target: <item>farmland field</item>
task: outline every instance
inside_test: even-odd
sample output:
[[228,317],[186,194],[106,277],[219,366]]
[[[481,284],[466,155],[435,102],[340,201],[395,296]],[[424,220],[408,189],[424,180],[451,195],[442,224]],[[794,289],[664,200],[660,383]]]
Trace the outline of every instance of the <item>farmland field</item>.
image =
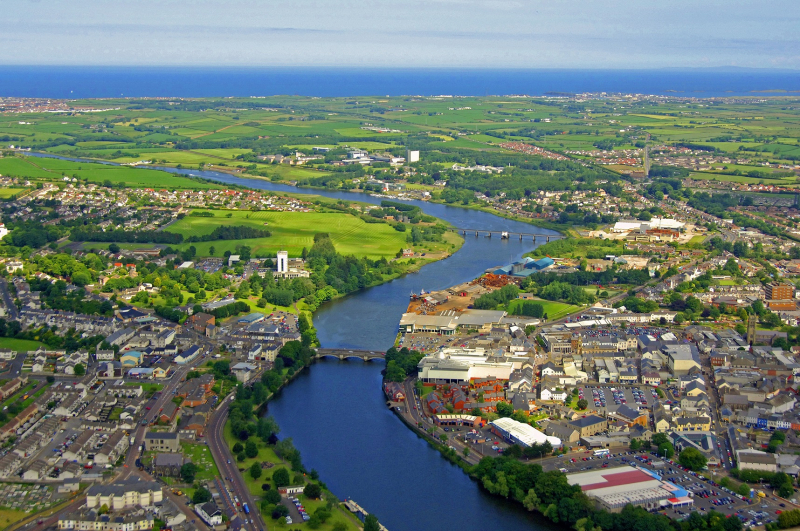
[[123,183],[127,186],[179,189],[206,189],[214,187],[213,185],[168,173],[162,171],[124,166],[113,166],[97,163],[75,162],[49,158],[27,157],[23,158],[15,157],[0,158],[0,174],[11,177],[16,177],[50,181],[61,181],[66,176],[101,184],[108,180],[114,184]]
[[228,219],[224,211],[213,211],[216,217],[187,216],[170,226],[167,230],[187,237],[209,234],[219,225],[243,225],[270,231],[273,236],[266,238],[235,240],[221,240],[209,242],[185,243],[179,247],[184,248],[194,244],[200,256],[209,256],[209,247],[215,247],[215,255],[220,256],[227,250],[233,252],[238,244],[251,246],[253,255],[274,256],[278,250],[287,250],[290,256],[300,256],[302,248],[312,248],[314,233],[328,232],[338,252],[347,255],[365,256],[374,259],[382,257],[393,258],[401,247],[408,247],[405,233],[400,233],[387,224],[368,224],[356,217],[345,213],[261,212],[231,211],[232,217]]

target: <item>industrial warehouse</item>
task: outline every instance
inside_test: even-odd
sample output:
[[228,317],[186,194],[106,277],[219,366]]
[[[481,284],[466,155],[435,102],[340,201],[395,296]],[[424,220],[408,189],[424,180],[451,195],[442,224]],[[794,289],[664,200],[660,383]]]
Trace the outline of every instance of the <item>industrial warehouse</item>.
[[627,466],[603,469],[567,475],[570,484],[578,485],[587,496],[595,501],[597,508],[613,512],[619,512],[628,504],[649,509],[673,508],[693,505],[693,500],[687,491],[644,470]]
[[543,444],[548,441],[554,449],[561,446],[562,442],[558,437],[548,436],[528,424],[519,422],[510,418],[500,418],[489,423],[491,431],[511,444],[518,444],[525,447],[529,447],[535,444]]

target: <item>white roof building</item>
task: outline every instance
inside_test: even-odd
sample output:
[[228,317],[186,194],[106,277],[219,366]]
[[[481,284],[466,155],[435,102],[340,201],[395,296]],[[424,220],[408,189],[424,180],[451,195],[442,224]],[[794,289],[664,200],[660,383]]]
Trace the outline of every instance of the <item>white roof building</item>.
[[562,443],[560,438],[546,435],[538,430],[529,425],[517,421],[510,418],[500,418],[489,423],[492,429],[510,442],[524,446],[529,447],[535,444],[542,444],[547,441],[554,447],[560,447]]

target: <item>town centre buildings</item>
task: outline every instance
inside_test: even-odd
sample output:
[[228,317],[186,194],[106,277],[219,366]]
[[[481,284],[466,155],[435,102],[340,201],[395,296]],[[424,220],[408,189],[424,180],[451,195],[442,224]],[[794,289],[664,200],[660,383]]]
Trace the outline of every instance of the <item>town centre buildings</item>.
[[459,348],[445,348],[420,360],[418,367],[418,377],[422,382],[441,383],[464,383],[474,379],[491,378],[502,380],[508,380],[515,367],[514,361],[489,361],[489,357],[482,348],[473,349]]
[[490,330],[493,326],[497,326],[506,315],[504,311],[470,309],[460,313],[451,311],[441,312],[437,315],[422,315],[414,313],[404,313],[400,322],[400,331],[406,333],[417,333],[421,332],[438,333],[444,335],[453,335],[459,329],[474,329],[483,331]]

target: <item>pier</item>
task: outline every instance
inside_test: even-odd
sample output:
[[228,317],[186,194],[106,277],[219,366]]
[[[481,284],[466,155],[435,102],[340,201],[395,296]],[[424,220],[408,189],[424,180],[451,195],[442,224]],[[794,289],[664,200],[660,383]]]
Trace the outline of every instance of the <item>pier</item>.
[[[344,504],[347,509],[359,518],[359,520],[363,522],[369,513],[356,503],[352,500],[345,500]],[[379,527],[381,531],[389,531],[386,527],[379,523]]]

